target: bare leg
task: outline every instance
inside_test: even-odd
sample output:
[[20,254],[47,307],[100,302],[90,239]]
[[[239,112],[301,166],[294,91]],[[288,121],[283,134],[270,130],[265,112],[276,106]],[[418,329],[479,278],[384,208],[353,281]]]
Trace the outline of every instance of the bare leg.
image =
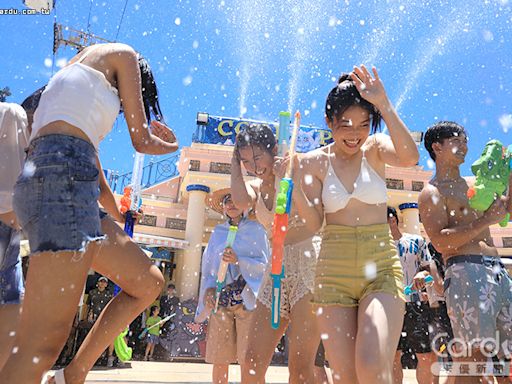
[[145,354],[144,359],[147,360],[148,360],[149,354],[150,354],[151,346],[152,344],[148,342],[145,350]]
[[164,283],[163,277],[159,270],[119,226],[108,217],[102,219],[102,228],[108,238],[102,246],[97,256],[93,259],[92,268],[116,283],[123,290],[110,301],[100,315],[85,339],[77,353],[65,371],[65,376],[68,383],[84,383],[87,374],[103,351],[111,344],[117,335],[157,297]]
[[332,371],[334,383],[352,383],[357,384],[357,380],[355,366],[355,346],[357,330],[357,307],[344,307],[332,305],[320,307],[317,311],[320,331],[326,354],[329,359],[329,364]]
[[215,364],[213,365],[212,376],[212,383],[215,384],[228,384],[228,382],[229,364]]
[[402,354],[401,350],[397,350],[395,354],[395,356],[393,364],[393,383],[396,384],[402,384],[403,380],[403,369],[401,361]]
[[312,305],[310,304],[312,295],[308,294],[301,299],[292,307],[290,318],[290,323],[288,331],[289,349],[288,363],[290,375],[289,384],[297,384],[302,383],[307,384],[315,382],[314,374],[315,360],[317,350],[320,340],[320,335],[315,312]]
[[270,326],[271,311],[259,302],[252,315],[248,343],[247,352],[244,360],[244,364],[241,364],[241,381],[245,384],[265,384],[265,375],[274,353],[275,348],[288,326],[289,320],[282,317],[280,326],[276,331]]
[[17,326],[20,313],[21,305],[19,304],[6,304],[0,306],[0,370],[11,353],[13,346],[15,338],[15,333]]
[[427,353],[416,353],[418,360],[418,364],[416,370],[416,378],[419,384],[433,384],[434,377],[431,370],[433,364],[437,361],[437,356],[432,352]]
[[92,260],[92,256],[99,246],[93,243],[88,246],[88,251],[78,258],[75,252],[44,252],[31,257],[26,284],[26,291],[19,321],[15,346],[17,353],[11,354],[0,373],[0,383],[11,383],[40,384],[43,373],[52,367],[68,337]]
[[360,384],[371,384],[376,383],[389,384],[393,383],[393,363],[402,327],[404,316],[404,304],[402,300],[387,293],[373,293],[361,300],[358,311],[358,327],[355,352],[357,377]]

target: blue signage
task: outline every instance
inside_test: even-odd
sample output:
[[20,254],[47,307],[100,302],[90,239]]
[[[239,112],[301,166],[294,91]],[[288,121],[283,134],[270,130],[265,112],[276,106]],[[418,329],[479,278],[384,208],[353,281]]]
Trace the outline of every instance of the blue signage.
[[[245,126],[256,123],[267,124],[275,134],[278,127],[278,122],[265,122],[225,117],[208,116],[207,124],[198,126],[198,131],[196,136],[198,142],[210,144],[229,145],[234,145],[236,134]],[[299,129],[296,146],[296,151],[302,153],[307,152],[332,142],[332,135],[331,130],[305,126],[301,126]]]

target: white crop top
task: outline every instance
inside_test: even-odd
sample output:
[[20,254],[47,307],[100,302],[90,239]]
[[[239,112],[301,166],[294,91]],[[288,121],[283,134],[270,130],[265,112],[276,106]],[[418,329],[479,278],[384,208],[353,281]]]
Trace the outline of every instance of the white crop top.
[[120,101],[117,90],[108,81],[103,73],[82,63],[86,56],[96,48],[89,48],[89,52],[85,53],[79,60],[61,69],[52,77],[41,96],[39,104],[34,115],[31,138],[35,137],[40,129],[51,122],[62,120],[82,130],[97,149],[101,140],[109,133],[120,111]]
[[364,151],[363,154],[360,172],[354,184],[354,189],[352,193],[349,193],[335,173],[331,163],[330,154],[330,145],[328,150],[329,158],[329,165],[328,170],[323,182],[322,193],[322,199],[325,213],[333,213],[346,207],[351,199],[354,198],[366,204],[382,204],[387,202],[387,189],[385,181],[382,178],[370,165],[367,160]]

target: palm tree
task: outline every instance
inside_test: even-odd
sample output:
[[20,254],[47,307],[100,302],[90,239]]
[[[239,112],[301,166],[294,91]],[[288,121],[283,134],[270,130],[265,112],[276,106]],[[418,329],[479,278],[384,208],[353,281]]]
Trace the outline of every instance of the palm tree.
[[0,89],[0,102],[5,102],[7,97],[11,96],[10,88],[9,87],[5,87],[2,89]]

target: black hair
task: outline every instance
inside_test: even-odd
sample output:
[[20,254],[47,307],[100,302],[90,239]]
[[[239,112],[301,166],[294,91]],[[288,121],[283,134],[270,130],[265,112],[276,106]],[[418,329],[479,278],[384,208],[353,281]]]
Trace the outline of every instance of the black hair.
[[433,161],[437,160],[435,154],[432,148],[433,143],[438,143],[442,144],[444,140],[452,137],[459,136],[463,134],[467,136],[464,127],[454,122],[450,121],[441,121],[428,128],[424,136],[424,145]]
[[242,128],[236,136],[234,150],[237,155],[239,155],[239,150],[246,147],[253,146],[259,147],[259,148],[272,154],[273,150],[276,145],[276,140],[275,136],[273,132],[269,126],[265,124],[256,124],[254,123],[249,125]]
[[46,87],[45,85],[35,91],[30,95],[21,103],[21,107],[25,110],[27,117],[28,127],[31,132],[32,125],[33,121],[33,117],[36,110],[40,101],[41,96]]
[[168,289],[171,288],[175,289],[175,287],[176,289],[175,284],[171,283],[170,284],[169,283],[167,287]]
[[156,308],[160,308],[156,305],[152,305],[154,306],[151,306],[150,311],[150,315],[154,315],[153,314]]
[[399,223],[399,219],[395,208],[393,207],[388,206],[387,209],[387,214],[388,218],[394,217],[396,220],[397,224]]
[[148,124],[150,123],[151,119],[151,115],[153,115],[157,121],[163,121],[163,115],[160,108],[158,97],[158,92],[155,80],[148,62],[143,56],[139,55],[138,60],[141,77],[141,87],[142,95],[146,117]]
[[26,112],[30,112],[33,113],[36,109],[37,108],[42,94],[46,87],[46,85],[43,86],[35,91],[24,100],[21,104],[21,105]]
[[349,74],[344,73],[340,77],[337,84],[328,94],[325,106],[325,114],[328,120],[332,122],[334,118],[339,116],[350,107],[356,105],[361,107],[368,111],[371,117],[371,132],[372,134],[380,130],[380,127],[382,118],[380,113],[374,105],[363,98],[357,89],[354,81]]

